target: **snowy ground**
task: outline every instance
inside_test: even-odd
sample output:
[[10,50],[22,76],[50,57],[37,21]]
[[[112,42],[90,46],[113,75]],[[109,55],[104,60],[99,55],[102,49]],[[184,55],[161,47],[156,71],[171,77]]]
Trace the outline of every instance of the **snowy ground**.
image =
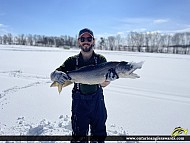
[[[123,135],[127,134],[132,135],[170,135],[174,128],[179,126],[190,130],[190,116],[189,112],[190,106],[190,56],[186,55],[158,54],[103,51],[95,51],[104,55],[108,61],[135,61],[133,62],[145,61],[142,69],[135,72],[142,77],[139,79],[121,79],[112,82],[109,86],[104,89],[105,100],[108,112],[107,129],[109,135]],[[71,94],[72,86],[64,88],[59,96],[57,89],[49,87],[51,83],[49,77],[50,73],[63,63],[64,60],[70,56],[77,54],[80,50],[66,50],[54,48],[19,46],[6,46],[0,45],[0,134],[3,135],[53,135],[67,135],[71,134],[71,126],[70,122],[71,110]]]

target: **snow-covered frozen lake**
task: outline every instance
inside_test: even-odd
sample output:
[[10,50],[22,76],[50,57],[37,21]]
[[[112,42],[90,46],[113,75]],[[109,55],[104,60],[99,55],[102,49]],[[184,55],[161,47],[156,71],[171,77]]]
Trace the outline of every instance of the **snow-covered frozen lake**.
[[[120,79],[112,82],[109,86],[104,89],[105,100],[108,112],[107,128],[108,134],[113,135],[125,134],[134,135],[170,135],[174,128],[179,126],[190,130],[190,55],[157,54],[153,53],[138,53],[114,51],[101,51],[95,50],[96,52],[104,55],[108,61],[135,61],[133,62],[145,61],[142,69],[135,71],[142,78],[136,79]],[[67,50],[55,48],[20,46],[10,46],[0,45],[0,134],[4,135],[35,134],[49,135],[56,134],[66,135],[71,134],[70,115],[71,117],[71,94],[72,86],[64,88],[60,95],[56,88],[50,88],[51,82],[49,78],[50,73],[63,63],[67,57],[77,54],[80,50],[78,49]]]

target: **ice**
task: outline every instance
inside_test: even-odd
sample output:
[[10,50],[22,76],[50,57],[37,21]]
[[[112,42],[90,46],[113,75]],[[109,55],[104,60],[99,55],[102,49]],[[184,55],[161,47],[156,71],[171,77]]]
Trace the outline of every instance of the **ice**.
[[[107,130],[109,135],[118,135],[122,134],[137,135],[170,135],[175,127],[182,126],[180,127],[190,129],[190,116],[189,112],[190,106],[190,55],[184,55],[163,54],[149,53],[137,53],[121,51],[102,51],[94,50],[106,57],[108,61],[124,61],[137,63],[141,61],[145,61],[141,69],[134,71],[141,77],[137,79],[119,79],[112,82],[109,86],[104,88],[104,93],[106,105],[108,111]],[[67,135],[71,134],[71,96],[72,86],[65,87],[60,95],[55,88],[50,88],[51,81],[49,77],[50,73],[63,63],[68,57],[78,53],[80,49],[75,49],[67,50],[55,48],[41,47],[22,47],[16,46],[0,45],[0,120],[0,134],[5,135],[18,135],[22,134],[37,135],[49,135],[56,134]]]

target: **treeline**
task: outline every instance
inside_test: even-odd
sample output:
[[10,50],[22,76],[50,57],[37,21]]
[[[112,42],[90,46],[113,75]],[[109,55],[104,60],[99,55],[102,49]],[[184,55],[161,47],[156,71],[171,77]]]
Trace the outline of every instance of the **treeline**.
[[[157,32],[148,32],[144,33],[138,32],[130,32],[125,38],[120,35],[113,36],[103,37],[96,39],[96,49],[105,50],[112,50],[140,52],[170,53],[179,54],[190,54],[190,32],[177,33],[171,34],[164,34]],[[76,37],[66,36],[68,35],[62,36],[54,36],[36,35],[32,35],[30,34],[26,35],[22,34],[15,36],[14,36],[10,33],[0,36],[0,44],[13,45],[23,45],[40,46],[59,47],[68,48],[77,47],[77,35]]]
[[122,38],[121,35],[114,36],[110,36],[107,38],[101,37],[98,44],[100,49],[111,50],[122,50],[126,51],[145,52],[165,53],[184,54],[190,54],[190,32],[179,33],[171,34],[163,34],[156,32],[138,33],[140,32],[131,32],[124,38]]
[[64,35],[66,36],[58,36],[60,37],[54,36],[36,35],[29,34],[27,35],[21,34],[17,36],[14,36],[10,33],[6,34],[5,34],[1,36],[0,37],[0,44],[11,45],[23,45],[36,46],[40,46],[57,47],[62,47],[66,46],[67,47],[75,47],[77,44],[76,38],[74,38],[70,36]]

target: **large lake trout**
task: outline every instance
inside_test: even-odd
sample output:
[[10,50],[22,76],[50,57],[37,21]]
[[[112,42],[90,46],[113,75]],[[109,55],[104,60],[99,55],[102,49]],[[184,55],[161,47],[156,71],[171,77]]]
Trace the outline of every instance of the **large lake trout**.
[[53,82],[51,85],[51,87],[58,87],[59,94],[61,92],[63,87],[67,86],[73,83],[92,84],[98,84],[102,83],[107,80],[107,74],[111,71],[115,71],[118,76],[118,78],[131,78],[133,79],[141,77],[137,75],[138,74],[132,73],[137,69],[141,69],[144,62],[134,63],[136,62],[127,62],[121,61],[123,62],[107,62],[97,65],[92,65],[83,67],[73,71],[68,72],[67,74],[70,78],[70,79],[65,81],[63,84],[59,84],[58,82]]

